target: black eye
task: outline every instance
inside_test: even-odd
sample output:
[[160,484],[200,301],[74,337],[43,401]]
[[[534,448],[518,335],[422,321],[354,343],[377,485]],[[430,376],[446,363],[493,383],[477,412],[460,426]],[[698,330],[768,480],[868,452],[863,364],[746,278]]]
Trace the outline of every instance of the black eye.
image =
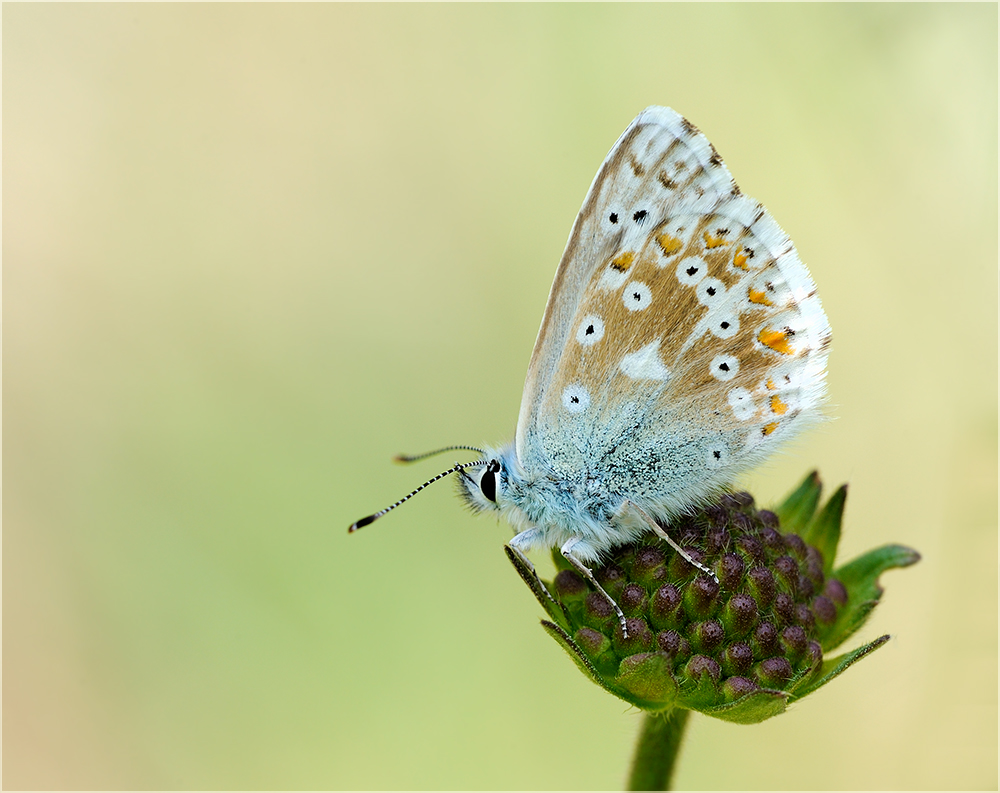
[[480,488],[485,498],[492,502],[496,503],[497,477],[501,467],[497,460],[492,460],[488,465],[483,475],[480,480]]

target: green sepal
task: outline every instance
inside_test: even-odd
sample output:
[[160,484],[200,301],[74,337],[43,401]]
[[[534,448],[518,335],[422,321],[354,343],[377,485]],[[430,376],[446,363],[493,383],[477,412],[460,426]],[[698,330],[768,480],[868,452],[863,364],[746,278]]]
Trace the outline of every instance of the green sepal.
[[722,699],[718,685],[707,671],[701,673],[696,682],[689,680],[683,683],[678,703],[682,707],[692,710],[702,711],[713,706]]
[[572,637],[576,645],[584,652],[592,666],[596,669],[597,673],[607,680],[611,680],[618,674],[620,659],[616,653],[612,642],[604,635],[605,648],[595,653],[591,652],[578,637],[578,631]]
[[806,684],[794,691],[791,697],[792,701],[802,698],[815,691],[842,673],[850,666],[880,647],[890,639],[890,635],[883,635],[877,639],[850,652],[830,659],[825,660],[815,675],[806,680]]
[[807,543],[819,550],[823,558],[825,575],[829,576],[832,570],[840,538],[843,515],[847,494],[847,487],[845,483],[836,491],[800,534],[801,538]]
[[616,689],[620,689],[618,696],[645,710],[652,711],[664,710],[673,708],[677,701],[678,687],[673,677],[670,659],[663,653],[655,652],[632,655],[623,659],[614,682]]
[[506,544],[504,549],[507,556],[510,561],[548,615],[566,631],[572,630],[569,616],[565,606],[555,600],[537,574],[534,568],[527,563],[523,556]]
[[822,646],[825,653],[834,649],[860,628],[878,603],[883,591],[878,582],[879,576],[888,569],[910,566],[921,559],[917,551],[901,545],[886,545],[866,553],[834,571],[834,578],[842,582],[849,594],[849,600],[839,611],[837,618],[831,626],[822,632]]
[[813,471],[807,476],[796,490],[790,494],[782,504],[774,510],[780,521],[781,532],[801,534],[812,519],[818,505],[822,489],[822,485],[817,472]]
[[552,638],[564,649],[581,671],[595,683],[616,696],[623,698],[620,692],[611,687],[598,672],[582,650],[570,636],[559,625],[542,619],[541,625]]
[[798,672],[792,679],[785,688],[785,691],[794,698],[798,698],[798,692],[810,684],[815,677],[821,674],[823,669],[823,663],[821,662]]
[[556,569],[558,571],[569,569],[574,569],[570,563],[561,552],[558,546],[551,548],[551,558]]
[[707,708],[701,708],[700,712],[717,719],[738,724],[753,724],[762,722],[785,711],[790,696],[784,692],[767,689],[761,689],[732,702]]

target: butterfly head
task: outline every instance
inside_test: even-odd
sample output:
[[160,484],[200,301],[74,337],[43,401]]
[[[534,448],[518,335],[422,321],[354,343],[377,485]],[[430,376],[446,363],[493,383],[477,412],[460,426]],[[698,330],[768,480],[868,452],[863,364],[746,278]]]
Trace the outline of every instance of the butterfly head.
[[412,463],[440,453],[461,449],[478,452],[482,459],[464,463],[457,463],[452,467],[433,477],[399,500],[387,507],[352,524],[347,531],[352,533],[394,510],[432,484],[453,474],[459,474],[459,493],[474,512],[490,510],[500,511],[506,504],[504,497],[507,490],[508,472],[513,464],[513,445],[499,454],[489,449],[461,445],[447,447],[419,455],[398,455],[395,460],[402,463]]
[[467,470],[460,470],[458,482],[459,492],[464,501],[474,512],[499,511],[503,502],[507,484],[507,471],[500,456],[488,458],[479,469]]

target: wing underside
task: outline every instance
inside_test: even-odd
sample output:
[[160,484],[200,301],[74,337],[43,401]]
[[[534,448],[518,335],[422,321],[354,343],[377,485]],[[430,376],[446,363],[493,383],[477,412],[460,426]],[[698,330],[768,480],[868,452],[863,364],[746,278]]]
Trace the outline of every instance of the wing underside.
[[725,481],[766,454],[777,441],[800,428],[822,399],[829,327],[810,276],[790,241],[759,203],[741,194],[715,150],[695,128],[668,108],[650,108],[635,119],[605,159],[576,221],[551,291],[527,377],[517,432],[517,456],[527,468],[548,468],[567,478],[603,474],[627,495],[652,505],[682,503],[688,494]]

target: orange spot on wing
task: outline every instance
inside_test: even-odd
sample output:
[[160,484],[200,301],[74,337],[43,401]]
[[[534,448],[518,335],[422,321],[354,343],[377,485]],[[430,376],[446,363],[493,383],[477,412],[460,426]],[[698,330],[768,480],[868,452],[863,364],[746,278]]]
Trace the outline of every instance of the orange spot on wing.
[[770,401],[770,405],[772,412],[778,415],[782,415],[787,412],[788,406],[786,403],[782,402],[779,396],[776,394],[771,396]]
[[664,233],[655,238],[665,256],[670,256],[675,254],[681,250],[683,246],[682,241],[666,233]]
[[705,242],[706,248],[711,249],[731,244],[721,235],[717,237],[711,235],[710,231],[705,231],[703,235]]
[[749,259],[749,256],[743,252],[743,248],[740,246],[734,256],[733,265],[738,268],[745,270],[749,270],[747,263]]
[[762,427],[762,435],[766,436],[772,433],[778,426],[778,422],[772,422]]
[[791,355],[794,351],[788,341],[788,332],[781,330],[771,330],[765,329],[760,331],[757,338],[760,343],[776,352]]
[[768,306],[773,306],[773,303],[768,298],[765,291],[761,290],[762,291],[754,290],[751,286],[748,291],[748,298],[751,303]]
[[766,388],[769,390],[773,390],[777,388],[777,387],[773,380],[769,378],[766,382]]
[[611,261],[610,266],[614,269],[620,272],[624,272],[628,270],[632,263],[635,257],[635,252],[627,251],[620,254],[614,259]]

